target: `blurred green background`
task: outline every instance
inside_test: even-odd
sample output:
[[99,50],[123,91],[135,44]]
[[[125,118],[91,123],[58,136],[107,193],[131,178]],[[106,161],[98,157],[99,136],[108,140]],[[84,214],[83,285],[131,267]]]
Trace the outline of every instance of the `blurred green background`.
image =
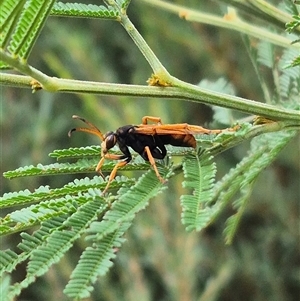
[[[226,218],[234,211],[229,206],[218,221],[200,233],[187,233],[180,222],[181,211],[179,197],[183,191],[181,184],[183,176],[179,175],[169,181],[167,190],[151,202],[149,207],[138,215],[114,261],[114,265],[107,276],[99,279],[89,300],[98,301],[121,300],[204,301],[259,300],[286,301],[299,300],[300,293],[299,208],[300,193],[299,188],[299,135],[284,150],[278,159],[259,178],[236,237],[232,245],[225,245],[222,232]],[[212,119],[213,111],[204,105],[177,100],[51,93],[42,91],[32,94],[30,90],[1,87],[1,173],[26,165],[41,163],[46,164],[55,162],[47,154],[56,149],[84,146],[98,143],[97,139],[90,135],[78,134],[69,139],[66,132],[78,124],[70,117],[75,114],[85,117],[104,131],[113,130],[124,124],[139,123],[144,115],[160,116],[164,122],[174,123],[187,122],[192,124],[207,125]],[[173,15],[146,5],[138,1],[133,1],[128,12],[130,18],[161,61],[172,75],[195,85],[203,79],[214,81],[222,77],[232,83],[238,96],[263,101],[263,95],[240,34],[210,26],[189,23]],[[106,82],[145,84],[151,73],[151,69],[123,28],[117,22],[87,19],[49,17],[47,22],[30,56],[29,63],[49,75],[66,78]],[[66,257],[20,296],[19,300],[67,300],[62,291],[86,243],[82,238],[68,253]],[[11,180],[1,179],[1,193],[36,188],[42,185],[60,187],[72,180],[86,175],[38,177]],[[240,146],[219,156],[217,160],[219,178],[243,158],[249,146],[249,141]],[[186,1],[178,0],[174,2],[218,14],[225,13],[225,8],[215,2],[192,0]],[[20,238],[17,234],[1,241],[2,249],[16,245]],[[21,280],[25,272],[25,265],[14,276],[14,281]],[[262,69],[263,76],[272,84],[272,72]],[[99,1],[80,1],[84,3],[99,3]]]

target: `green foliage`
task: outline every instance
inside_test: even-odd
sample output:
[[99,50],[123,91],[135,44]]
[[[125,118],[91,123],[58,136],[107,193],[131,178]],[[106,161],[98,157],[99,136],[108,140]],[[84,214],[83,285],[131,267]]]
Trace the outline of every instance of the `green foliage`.
[[56,16],[82,17],[92,18],[92,17],[111,20],[117,20],[119,15],[117,11],[112,8],[108,8],[102,5],[98,6],[98,5],[78,3],[68,3],[56,2],[51,11],[51,15]]
[[[36,277],[45,273],[51,265],[57,262],[73,244],[75,240],[81,236],[92,221],[102,212],[104,212],[107,205],[100,196],[96,197],[95,194],[88,193],[81,197],[84,202],[80,207],[74,209],[72,215],[61,212],[59,217],[52,217],[43,223],[42,224],[40,230],[37,231],[31,236],[25,233],[22,235],[23,240],[18,246],[23,252],[21,257],[29,257],[29,260],[27,268],[27,276],[23,281],[12,286],[9,293],[9,300],[14,296],[19,294],[20,290],[26,287],[31,283],[34,282]],[[80,197],[73,200],[80,201]]]
[[26,60],[45,22],[47,17],[50,12],[55,0],[46,0],[48,1],[40,0],[20,1],[12,0],[5,0],[1,7],[1,20],[3,20],[1,31],[5,34],[1,34],[1,48],[7,48],[8,52],[12,55]]
[[211,201],[215,175],[216,171],[216,166],[207,155],[201,158],[199,153],[198,156],[187,155],[183,163],[183,168],[185,179],[183,183],[184,187],[192,189],[193,193],[181,196],[181,203],[183,212],[182,215],[182,221],[188,231],[196,230],[198,231],[205,227],[208,222],[207,217],[209,217],[205,208],[205,203],[209,203]]
[[[76,243],[80,244],[79,260],[69,273],[70,280],[65,285],[64,292],[67,297],[77,300],[90,297],[99,276],[107,275],[110,268],[117,259],[116,254],[129,234],[129,229],[153,199],[165,190],[174,204],[180,200],[181,208],[181,221],[187,231],[205,231],[225,217],[222,228],[226,244],[233,244],[255,193],[263,172],[278,158],[282,150],[295,136],[300,125],[299,113],[300,76],[299,47],[282,42],[279,34],[275,35],[276,42],[272,44],[269,36],[254,45],[251,34],[245,30],[244,42],[260,87],[252,89],[252,77],[250,90],[262,90],[262,98],[267,104],[233,97],[236,90],[234,84],[222,78],[215,80],[202,80],[199,85],[192,85],[179,80],[169,74],[128,18],[126,12],[131,0],[105,0],[106,6],[89,4],[34,0],[27,1],[5,0],[1,2],[0,16],[1,20],[1,68],[13,68],[31,77],[23,80],[18,84],[32,85],[35,90],[42,88],[52,91],[70,91],[94,93],[92,89],[100,83],[80,82],[81,88],[76,91],[77,85],[66,79],[50,77],[27,64],[27,59],[49,15],[54,16],[93,18],[117,21],[123,26],[154,72],[159,86],[161,82],[170,83],[171,87],[134,87],[128,96],[155,90],[156,96],[166,96],[216,104],[216,98],[220,107],[214,107],[214,122],[228,125],[235,122],[235,131],[225,131],[218,135],[196,135],[197,149],[167,146],[168,157],[163,161],[157,162],[159,173],[168,183],[161,183],[150,165],[134,153],[132,162],[119,170],[126,175],[118,176],[112,181],[107,194],[103,195],[108,179],[94,174],[101,152],[100,146],[91,146],[53,150],[49,155],[51,159],[64,160],[57,163],[28,165],[2,173],[6,179],[22,178],[26,180],[39,178],[42,184],[29,185],[27,189],[5,193],[0,199],[0,208],[4,213],[0,220],[0,235],[7,238],[14,234],[20,236],[21,241],[17,246],[0,250],[1,288],[9,300],[15,299],[26,288],[66,257]],[[131,104],[126,106],[129,99],[114,106],[91,106],[90,98],[86,95],[85,109],[110,125],[117,120],[124,124],[127,111],[129,123],[139,109]],[[274,15],[275,7],[270,12],[263,9],[256,2],[243,4],[239,1],[226,1],[255,17],[268,20],[269,24],[283,25],[286,14]],[[245,155],[245,147],[236,154],[236,158],[225,172],[219,161],[220,154],[245,142],[249,140],[249,151]],[[174,114],[179,120],[187,107],[158,103],[151,102],[150,109],[156,113],[163,107],[174,121]],[[234,112],[227,109],[227,100],[232,101],[231,108],[254,114],[258,111],[266,118],[241,118]],[[116,86],[108,84],[105,94],[126,95],[129,85]],[[112,61],[117,61],[118,72],[122,61],[125,66],[129,65],[130,59],[121,57],[123,42],[121,38],[117,39],[119,51]],[[26,276],[9,285],[9,275],[22,266],[26,265]],[[92,49],[88,49],[79,65],[86,67],[89,77],[92,73],[90,59],[93,55]],[[65,74],[57,57],[44,53],[43,62],[52,62],[58,73]],[[300,20],[295,13],[296,7],[292,5],[294,21],[287,23],[287,31],[297,33]],[[176,188],[176,193],[172,194],[172,186],[177,174],[183,174],[182,187]],[[109,160],[102,167],[102,173],[111,172],[117,162]],[[25,140],[30,136],[44,136],[42,129],[35,132],[29,128],[29,135],[21,138]],[[48,134],[63,125],[58,121],[55,126],[42,128]],[[45,184],[53,180],[55,175],[67,183],[59,181],[57,186]],[[175,13],[188,19],[181,9],[171,6]],[[178,238],[177,249],[189,248]],[[200,111],[191,109],[190,117],[197,114],[197,122]],[[68,179],[74,175],[85,174],[82,179]],[[170,243],[169,232],[163,240],[166,244]],[[12,74],[12,85],[20,79]],[[272,75],[267,78],[261,69],[265,69]],[[243,32],[233,20],[231,26]],[[50,107],[41,107],[40,111],[51,111]],[[46,143],[40,143],[41,148],[45,154]],[[26,149],[19,147],[18,153],[27,153]],[[160,35],[166,32],[160,22]],[[161,1],[153,1],[152,5],[162,5]],[[31,84],[32,77],[41,83]],[[109,153],[121,154],[117,148]],[[189,30],[178,34],[183,38]],[[195,39],[190,38],[187,44],[193,44]],[[178,62],[184,52],[178,52]],[[137,171],[137,181],[131,176]],[[286,48],[278,51],[278,44]],[[151,14],[150,23],[154,26],[153,18]],[[102,44],[96,52],[102,52]],[[9,118],[17,122],[21,118]],[[92,173],[94,178],[85,176]],[[211,20],[219,20],[216,15]],[[80,43],[84,46],[84,36]],[[54,134],[51,139],[58,140]],[[80,50],[73,46],[75,52]],[[126,69],[126,79],[129,73]],[[137,73],[136,78],[142,77]]]
[[286,30],[290,33],[294,31],[299,25],[300,27],[300,19],[299,15],[294,15],[292,16],[295,21],[291,21],[291,22],[286,24]]
[[[28,265],[26,278],[21,283],[17,283],[10,288],[9,299],[19,294],[21,290],[34,281],[36,277],[45,273],[51,265],[57,262],[80,236],[89,232],[88,240],[92,240],[94,247],[87,247],[72,275],[71,280],[64,292],[71,297],[86,297],[91,288],[87,283],[93,283],[99,275],[105,274],[111,265],[110,261],[114,256],[114,248],[119,247],[122,241],[122,236],[137,212],[144,208],[148,203],[149,199],[156,195],[165,188],[152,171],[139,179],[139,181],[124,194],[114,200],[110,197],[106,200],[102,197],[99,188],[91,188],[98,186],[98,178],[92,181],[87,179],[69,184],[63,188],[51,190],[41,187],[30,195],[27,191],[12,195],[5,195],[3,199],[7,201],[21,199],[22,204],[36,202],[39,198],[39,203],[13,212],[5,217],[1,222],[1,235],[23,230],[34,225],[41,224],[41,228],[31,236],[26,233],[22,234],[23,241],[18,247],[24,252],[18,256],[10,250],[1,252],[1,270],[10,271],[27,258],[30,258]],[[104,215],[102,222],[91,222],[100,215]],[[40,201],[45,198],[52,198],[48,201]],[[27,202],[23,200],[25,195]],[[165,174],[166,179],[170,176]],[[63,193],[65,197],[60,197]]]
[[[219,184],[215,197],[217,205],[224,207],[224,205],[231,201],[234,195],[240,194],[233,202],[233,206],[236,211],[237,212],[228,219],[226,228],[224,230],[226,242],[231,243],[236,232],[240,220],[253,190],[254,183],[263,170],[278,156],[278,154],[294,136],[297,132],[292,131],[265,134],[252,140],[250,152],[239,164],[234,170],[233,168]],[[216,213],[219,214],[220,210]]]
[[85,298],[90,296],[90,292],[94,289],[93,288],[92,284],[96,281],[98,276],[101,276],[106,274],[108,270],[113,264],[111,260],[115,257],[115,248],[119,248],[122,244],[124,240],[122,237],[125,231],[129,228],[130,222],[118,224],[118,228],[113,232],[108,234],[94,244],[93,247],[87,247],[82,254],[78,263],[71,276],[71,279],[64,291],[65,294],[74,299],[80,299]]
[[[293,13],[292,17],[293,19],[294,20],[287,23],[286,24],[286,31],[291,34],[292,33],[297,32],[298,29],[299,31],[300,25],[300,13],[296,3],[292,3],[290,9],[291,13]],[[288,66],[289,67],[293,67],[300,66],[300,55],[298,54],[297,53]],[[299,35],[298,33],[298,38],[293,41],[293,43],[298,43],[299,45],[300,41]]]

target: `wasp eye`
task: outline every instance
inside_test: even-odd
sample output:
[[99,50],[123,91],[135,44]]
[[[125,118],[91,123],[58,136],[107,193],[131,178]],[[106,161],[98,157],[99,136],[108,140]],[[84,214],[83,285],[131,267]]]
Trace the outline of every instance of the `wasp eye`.
[[103,152],[105,153],[110,149],[114,147],[117,141],[116,142],[116,138],[115,133],[111,132],[108,132],[105,136],[105,138],[101,145],[102,147]]

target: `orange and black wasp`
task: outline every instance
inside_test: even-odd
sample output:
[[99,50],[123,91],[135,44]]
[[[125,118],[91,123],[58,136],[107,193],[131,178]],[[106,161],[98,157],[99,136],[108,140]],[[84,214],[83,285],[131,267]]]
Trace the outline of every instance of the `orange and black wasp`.
[[[224,130],[211,130],[195,125],[190,125],[186,123],[178,124],[162,124],[161,119],[157,117],[148,116],[142,117],[142,124],[138,125],[127,125],[119,127],[115,132],[110,131],[103,135],[101,131],[94,125],[88,121],[74,114],[71,118],[81,120],[89,126],[88,128],[72,128],[67,135],[71,136],[72,132],[77,131],[86,132],[98,136],[101,140],[101,158],[96,168],[96,172],[99,172],[102,176],[101,169],[105,159],[118,160],[123,160],[117,163],[110,174],[108,181],[103,193],[107,191],[111,182],[115,178],[118,168],[125,166],[132,160],[132,156],[129,150],[129,146],[142,157],[145,161],[149,161],[155,172],[157,177],[162,182],[166,182],[159,173],[154,159],[164,159],[167,153],[165,145],[196,148],[196,142],[194,134],[218,134],[224,131]],[[122,154],[112,154],[108,151],[116,145],[118,146]],[[148,124],[148,120],[154,122],[154,124]],[[232,131],[235,130],[233,127],[226,130]]]

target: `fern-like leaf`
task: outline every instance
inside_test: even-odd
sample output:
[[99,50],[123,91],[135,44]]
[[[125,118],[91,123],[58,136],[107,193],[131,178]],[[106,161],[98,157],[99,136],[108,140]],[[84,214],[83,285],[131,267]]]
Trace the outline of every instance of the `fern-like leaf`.
[[131,1],[132,0],[122,0],[121,2],[121,6],[123,10],[127,10],[128,7]]
[[[30,255],[30,260],[28,264],[26,278],[20,283],[18,283],[11,287],[10,297],[18,294],[20,290],[26,287],[34,281],[35,281],[36,277],[45,273],[51,265],[57,262],[73,244],[75,240],[79,238],[92,221],[97,218],[98,215],[106,209],[107,205],[100,196],[98,191],[98,196],[91,195],[83,197],[85,204],[80,207],[76,212],[67,219],[63,218],[49,220],[43,224],[48,228],[52,228],[51,232],[41,240],[31,252]],[[32,237],[27,237],[25,242],[32,240]]]
[[2,33],[0,36],[0,42],[1,48],[5,48],[7,46],[7,42],[9,39],[11,33],[15,26],[16,20],[17,20],[26,1],[27,0],[14,1],[16,0],[3,0],[1,4],[0,15],[1,24],[0,25],[0,32]]
[[253,181],[241,189],[241,195],[238,199],[234,201],[233,206],[237,211],[236,213],[228,218],[226,222],[226,226],[224,230],[225,240],[226,244],[231,244],[233,240],[235,234],[237,230],[239,224],[244,213],[252,192],[253,188],[254,181]]
[[7,250],[3,251],[0,251],[0,272],[1,276],[4,272],[5,271],[10,272],[14,270],[15,266],[13,263],[17,258],[18,260],[18,254],[11,250]]
[[[18,177],[36,176],[55,175],[63,174],[84,173],[95,173],[95,169],[99,160],[95,158],[93,159],[87,159],[80,159],[74,163],[55,163],[47,165],[39,164],[35,166],[32,165],[18,168],[18,169],[12,171],[8,171],[3,173],[4,177],[10,179]],[[149,170],[149,163],[137,159],[135,164],[135,160],[129,164],[128,164],[119,170],[128,170],[126,171],[135,170]],[[114,167],[116,163],[112,161],[107,161],[102,167],[102,172],[110,172]]]
[[271,69],[275,68],[274,67],[275,60],[274,56],[275,54],[274,45],[270,43],[263,41],[261,41],[258,45],[258,60],[262,65],[266,66]]
[[22,242],[18,244],[18,248],[23,252],[15,258],[12,256],[10,261],[8,262],[10,266],[6,266],[3,268],[6,272],[10,272],[10,267],[11,265],[11,270],[15,269],[17,265],[23,262],[28,259],[32,252],[37,249],[38,246],[43,244],[45,240],[53,230],[53,229],[58,227],[62,225],[65,221],[65,217],[57,217],[46,223],[43,223],[41,227],[31,235],[25,232],[21,233]]
[[[33,233],[33,235],[30,235],[25,232],[20,235],[23,239],[21,243],[17,246],[23,251],[15,260],[9,263],[15,267],[20,263],[29,258],[31,254],[38,246],[42,244],[45,239],[49,234],[54,227],[60,225],[64,222],[64,218],[59,218],[57,217],[50,222],[46,225],[44,225],[38,230]],[[22,284],[16,283],[12,286],[10,288],[9,294],[7,294],[7,300],[13,300],[15,296],[19,295],[22,289]]]
[[[295,135],[295,131],[284,131],[280,132],[264,134],[252,140],[251,149],[248,155],[217,184],[213,196],[212,201],[216,210],[211,217],[212,222],[222,211],[222,210],[228,203],[233,201],[233,197],[240,191],[241,187],[245,187],[245,190],[240,198],[239,198],[233,203],[242,209],[237,210],[244,210],[244,206],[247,202],[250,195],[250,191],[252,184],[258,176],[277,156],[282,149],[290,140]],[[231,217],[226,230],[226,235],[225,239],[228,243],[232,240],[237,228],[238,223],[242,212],[237,211],[237,214]]]
[[100,146],[96,145],[92,145],[92,146],[81,147],[77,148],[71,148],[67,149],[55,150],[49,154],[49,157],[56,158],[57,160],[62,159],[78,158],[87,157],[97,157],[99,158],[101,151],[101,150]]
[[[107,183],[102,177],[98,176],[94,176],[92,179],[88,178],[81,179],[77,179],[67,184],[60,188],[50,189],[49,186],[41,186],[32,192],[31,193],[28,189],[23,191],[4,194],[0,199],[0,208],[6,208],[18,205],[28,205],[34,203],[40,202],[49,199],[57,199],[61,197],[65,197],[67,195],[76,195],[80,193],[86,192],[92,188],[104,189]],[[126,182],[131,185],[135,180],[122,177],[116,177],[116,180],[111,183],[110,188],[117,188]]]
[[118,20],[119,14],[119,12],[115,10],[111,7],[107,8],[105,6],[101,5],[88,4],[78,3],[68,3],[56,2],[51,11],[51,15],[60,16],[79,17],[94,18],[98,18],[114,20]]
[[79,262],[76,267],[72,272],[71,279],[67,285],[64,291],[65,294],[74,299],[80,299],[89,297],[90,293],[93,289],[92,284],[96,281],[97,277],[106,274],[108,270],[113,264],[111,260],[116,257],[115,253],[116,249],[120,247],[124,240],[122,237],[124,233],[129,227],[132,224],[129,222],[120,223],[115,231],[103,236],[101,240],[95,242],[93,247],[87,247],[85,251],[81,255]]
[[287,62],[292,62],[295,58],[299,56],[299,52],[293,49],[288,49],[290,50],[285,50],[278,64],[281,71],[281,74],[279,78],[279,86],[276,88],[279,92],[282,99],[287,101],[291,104],[293,104],[296,109],[299,109],[299,105],[300,83],[300,66],[296,66],[292,68],[287,68]]
[[200,156],[199,153],[196,155],[189,154],[183,162],[183,168],[185,180],[182,185],[187,188],[192,188],[193,192],[192,194],[181,196],[182,214],[182,221],[188,231],[196,230],[198,231],[207,225],[208,219],[208,215],[206,210],[204,210],[206,204],[210,202],[212,195],[212,191],[216,170],[216,165],[211,161],[211,157],[208,155]]
[[[153,171],[149,169],[149,171],[140,177],[136,184],[126,191],[119,191],[120,196],[117,202],[113,203],[111,210],[107,212],[102,221],[93,223],[88,231],[90,234],[87,239],[99,240],[110,233],[114,232],[118,228],[119,224],[123,222],[132,220],[137,212],[143,209],[147,206],[150,199],[158,194],[164,190],[167,187],[161,183]],[[171,168],[162,170],[163,169],[159,168],[161,174],[165,179],[169,178],[172,173]]]
[[296,28],[300,26],[300,15],[294,15],[291,17],[295,20],[293,21],[292,21],[286,24],[286,29],[289,33],[293,32]]
[[12,54],[21,58],[25,59],[27,58],[32,47],[38,36],[53,5],[56,0],[31,0],[26,2],[26,5],[23,6],[23,9],[15,29],[11,36],[10,43],[8,47],[8,51]]
[[[4,177],[11,179],[17,177],[34,176],[38,176],[58,174],[80,173],[95,172],[95,168],[98,162],[98,159],[82,159],[74,163],[56,163],[47,165],[39,164],[36,166],[31,165],[19,168],[13,171],[8,171],[3,173]],[[104,171],[104,166],[103,169]]]
[[[80,195],[71,195],[73,196],[67,194],[63,197],[57,198],[52,198],[48,200],[37,203],[12,212],[0,220],[1,222],[0,235],[5,235],[23,230],[34,225],[40,224],[41,222],[46,221],[57,216],[67,215],[68,216],[76,211],[78,206],[82,205],[86,200]],[[81,195],[87,195],[93,191],[90,187],[88,190],[89,192]]]

